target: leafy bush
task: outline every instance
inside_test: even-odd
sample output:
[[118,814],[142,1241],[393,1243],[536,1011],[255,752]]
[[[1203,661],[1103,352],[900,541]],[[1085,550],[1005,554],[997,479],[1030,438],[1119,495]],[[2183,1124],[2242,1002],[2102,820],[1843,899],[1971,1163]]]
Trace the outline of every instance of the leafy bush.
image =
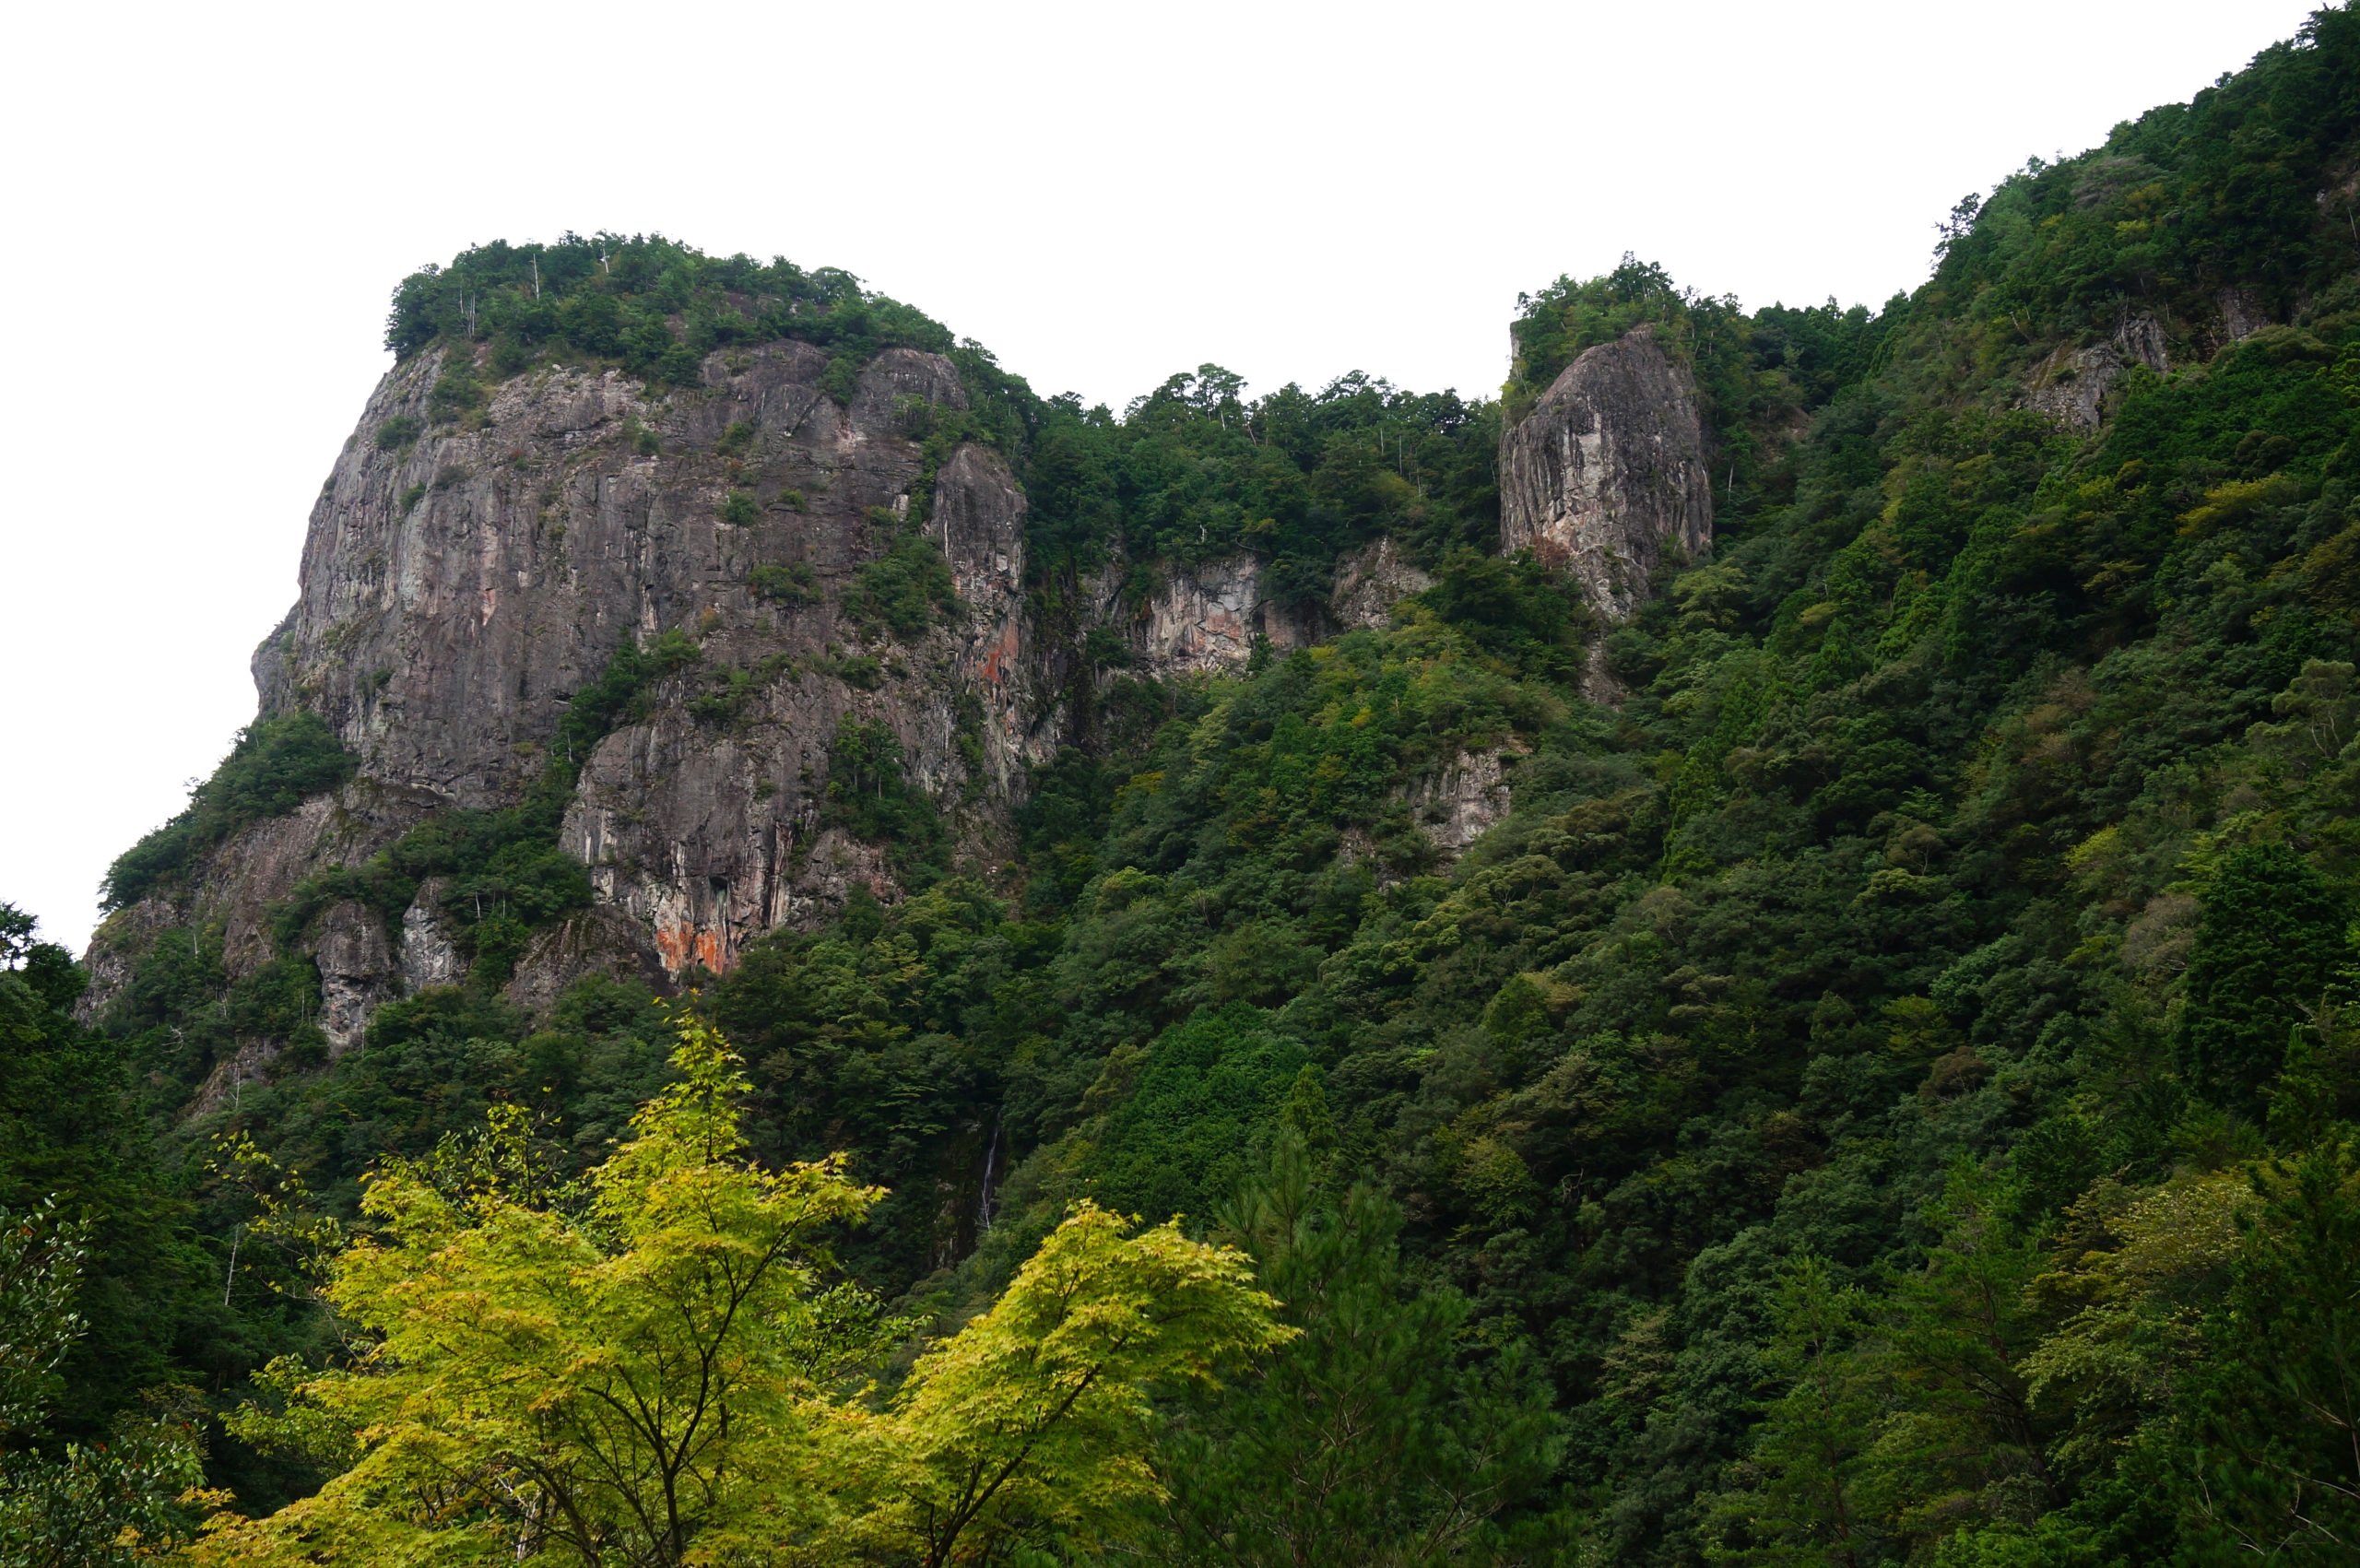
[[1231,1195],[1267,1155],[1264,1141],[1305,1059],[1300,1043],[1276,1032],[1262,1008],[1238,1004],[1198,1012],[1159,1036],[1149,1047],[1134,1088],[1109,1117],[1086,1166],[1100,1200],[1121,1212],[1203,1215]]
[[753,493],[749,490],[740,489],[728,491],[718,509],[718,515],[723,523],[738,525],[749,525],[759,520],[761,509]]
[[907,639],[921,635],[939,615],[947,616],[958,607],[955,584],[949,562],[930,538],[913,528],[900,528],[883,554],[864,564],[856,574],[845,596],[845,609],[858,625],[888,628],[895,636]]
[[796,562],[782,565],[767,563],[755,566],[749,573],[748,583],[756,596],[774,604],[793,607],[818,602],[820,595],[815,577],[808,563]]
[[428,400],[429,412],[435,419],[445,420],[456,419],[480,407],[484,400],[483,389],[463,367],[453,365],[440,375],[430,391]]
[[102,907],[111,911],[124,907],[184,877],[196,858],[247,826],[288,813],[311,796],[334,789],[353,775],[358,760],[322,719],[301,710],[259,719],[241,732],[230,753],[211,777],[195,790],[188,807],[116,859],[103,884]]
[[1561,679],[1576,678],[1581,666],[1581,645],[1593,619],[1575,584],[1526,558],[1509,560],[1460,549],[1447,558],[1423,599],[1440,619],[1455,627],[1480,646]]
[[415,441],[423,429],[423,422],[415,415],[402,414],[380,422],[374,435],[374,444],[380,451],[392,451],[407,446]]
[[895,867],[907,879],[934,868],[943,837],[943,827],[933,801],[904,776],[904,750],[891,728],[881,723],[863,722],[847,713],[839,723],[830,748],[823,821],[867,843],[885,845]]

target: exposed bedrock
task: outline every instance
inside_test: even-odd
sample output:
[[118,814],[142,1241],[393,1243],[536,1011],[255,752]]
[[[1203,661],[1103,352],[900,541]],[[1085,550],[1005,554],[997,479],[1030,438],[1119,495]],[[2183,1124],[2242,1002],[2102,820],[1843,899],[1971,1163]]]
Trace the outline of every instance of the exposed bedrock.
[[1592,347],[1564,370],[1527,416],[1504,431],[1500,465],[1503,547],[1510,552],[1525,550],[1575,578],[1601,624],[1624,621],[1637,609],[1658,566],[1669,557],[1696,559],[1711,548],[1713,506],[1696,389],[1689,371],[1664,351],[1651,328],[1642,324],[1616,342]]

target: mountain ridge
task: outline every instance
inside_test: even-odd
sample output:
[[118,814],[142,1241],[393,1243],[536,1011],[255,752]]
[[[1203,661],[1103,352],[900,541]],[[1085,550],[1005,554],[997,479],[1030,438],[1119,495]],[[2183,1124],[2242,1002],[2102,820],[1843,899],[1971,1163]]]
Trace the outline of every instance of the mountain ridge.
[[[1254,398],[1216,365],[1176,376],[1116,416],[1032,394],[976,348],[843,277],[612,238],[490,249],[404,283],[390,328],[402,353],[316,510],[301,610],[257,659],[266,711],[183,818],[120,863],[76,1049],[106,1055],[187,1203],[188,1291],[111,1263],[155,1307],[138,1331],[250,1347],[206,1360],[228,1387],[270,1352],[324,1353],[318,1321],[219,1286],[250,1207],[199,1153],[212,1136],[248,1138],[348,1215],[370,1169],[433,1152],[503,1105],[552,1173],[596,1169],[633,1107],[665,1088],[666,1002],[723,1029],[743,1062],[745,1137],[771,1166],[837,1152],[890,1193],[838,1249],[848,1277],[938,1328],[981,1309],[1080,1202],[1239,1239],[1304,1338],[1226,1391],[1171,1397],[1146,1422],[1162,1496],[1122,1550],[1162,1560],[2041,1563],[2224,1562],[2259,1539],[2331,1560],[2353,1526],[2334,1356],[2355,1327],[2360,961],[2360,23],[2340,6],[2246,71],[1953,211],[1928,283],[1883,310],[1738,310],[1637,261],[1525,299],[1498,402],[1410,394],[1362,377]],[[1396,1396],[1365,1408],[1307,1396],[1332,1369]],[[1286,1478],[1327,1465],[1370,1479],[1313,1497]],[[225,1447],[242,1490],[303,1487]],[[1040,1536],[1032,1547],[1089,1562],[1116,1551]]]

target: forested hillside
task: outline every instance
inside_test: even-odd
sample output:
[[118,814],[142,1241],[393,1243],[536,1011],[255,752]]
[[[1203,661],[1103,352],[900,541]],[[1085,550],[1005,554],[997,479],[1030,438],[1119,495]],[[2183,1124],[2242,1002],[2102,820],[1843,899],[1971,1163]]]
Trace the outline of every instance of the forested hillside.
[[[993,826],[976,784],[927,775],[887,726],[846,715],[826,737],[821,819],[889,868],[826,915],[664,980],[601,972],[540,1002],[510,985],[516,952],[601,896],[559,825],[594,745],[665,693],[694,704],[703,745],[737,745],[767,668],[731,666],[711,619],[625,643],[508,805],[440,811],[276,905],[270,955],[242,959],[205,925],[157,925],[92,1010],[84,972],[10,910],[0,937],[0,1564],[145,1561],[189,1547],[204,1562],[2125,1564],[2360,1556],[2360,14],[2342,6],[2188,104],[2154,110],[2078,159],[2030,164],[1943,221],[1929,280],[1881,308],[1740,308],[1638,262],[1528,297],[1498,398],[1410,395],[1367,377],[1257,396],[1209,364],[1115,411],[1039,396],[980,349],[847,277],[618,237],[478,251],[402,283],[387,334],[398,355],[474,353],[431,417],[463,426],[500,379],[582,367],[691,390],[707,356],[781,342],[817,348],[841,403],[880,353],[943,353],[965,385],[958,408],[894,405],[932,479],[967,442],[1003,460],[1024,495],[1022,600],[1067,727]],[[1501,548],[1500,445],[1570,365],[1644,326],[1697,392],[1713,494],[1710,557],[1669,560],[1634,619],[1606,622],[1563,572]],[[1379,623],[1259,642],[1233,668],[1148,669],[1092,606],[1143,607],[1175,572],[1247,553],[1272,604],[1311,617],[1378,540],[1422,575]],[[185,813],[116,864],[113,903],[214,877],[222,847],[353,776],[336,732],[301,709],[262,715]],[[323,1032],[320,911],[343,899],[401,917],[431,898],[454,928],[458,973],[376,1007],[348,1048]],[[851,580],[885,649],[960,602],[917,501]],[[765,604],[814,592],[781,562]]]

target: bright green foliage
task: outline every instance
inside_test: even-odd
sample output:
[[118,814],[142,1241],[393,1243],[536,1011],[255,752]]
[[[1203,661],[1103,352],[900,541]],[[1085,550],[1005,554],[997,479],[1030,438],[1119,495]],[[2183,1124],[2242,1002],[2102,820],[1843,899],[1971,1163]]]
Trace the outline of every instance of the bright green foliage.
[[305,798],[335,788],[350,776],[358,762],[324,722],[307,712],[262,718],[241,732],[230,753],[212,777],[195,790],[187,808],[117,859],[109,871],[103,891],[103,905],[111,911],[133,903],[183,876],[196,857],[248,825],[289,812]]
[[1284,1342],[1293,1332],[1271,1320],[1272,1298],[1255,1286],[1252,1264],[1242,1253],[1190,1241],[1171,1222],[1134,1234],[1120,1218],[1083,1203],[1049,1234],[993,1307],[916,1363],[884,1431],[892,1449],[882,1477],[883,1503],[856,1531],[930,1567],[990,1559],[996,1541],[1061,1542],[1086,1550],[1095,1539],[1133,1535],[1139,1527],[1138,1505],[1156,1502],[1162,1491],[1146,1459],[1150,1391],[1211,1385],[1221,1366]]
[[680,1562],[699,1539],[755,1515],[811,1440],[813,1384],[833,1352],[818,1294],[828,1232],[874,1201],[829,1161],[766,1173],[744,1165],[733,1100],[745,1084],[718,1038],[690,1023],[673,1059],[681,1080],[640,1111],[628,1141],[579,1188],[551,1185],[536,1165],[518,1114],[496,1114],[481,1143],[448,1145],[431,1161],[390,1166],[368,1188],[362,1210],[376,1232],[336,1258],[325,1297],[370,1342],[365,1356],[305,1382],[299,1398],[360,1444],[360,1458],[317,1493],[261,1523],[231,1525],[207,1546],[217,1561],[384,1562],[431,1548],[454,1560],[523,1548],[593,1562]]
[[985,1556],[1017,1537],[1117,1528],[1131,1501],[1156,1494],[1142,1461],[1148,1385],[1209,1379],[1215,1365],[1282,1338],[1242,1256],[1188,1241],[1169,1225],[1140,1232],[1087,1207],[1058,1226],[996,1307],[918,1360],[890,1411],[865,1403],[861,1372],[889,1344],[866,1297],[832,1281],[826,1241],[879,1196],[847,1180],[840,1158],[767,1171],[748,1162],[736,1103],[749,1086],[720,1036],[690,1020],[672,1060],[678,1079],[634,1115],[631,1137],[582,1182],[566,1182],[537,1161],[521,1113],[495,1113],[479,1141],[447,1141],[431,1160],[390,1164],[362,1202],[373,1232],[334,1258],[324,1293],[364,1340],[357,1360],[295,1383],[283,1367],[271,1382],[291,1403],[234,1423],[252,1441],[304,1444],[339,1470],[318,1492],[260,1520],[224,1516],[198,1556],[216,1562],[551,1560],[655,1564],[848,1561],[856,1539],[932,1563]]

